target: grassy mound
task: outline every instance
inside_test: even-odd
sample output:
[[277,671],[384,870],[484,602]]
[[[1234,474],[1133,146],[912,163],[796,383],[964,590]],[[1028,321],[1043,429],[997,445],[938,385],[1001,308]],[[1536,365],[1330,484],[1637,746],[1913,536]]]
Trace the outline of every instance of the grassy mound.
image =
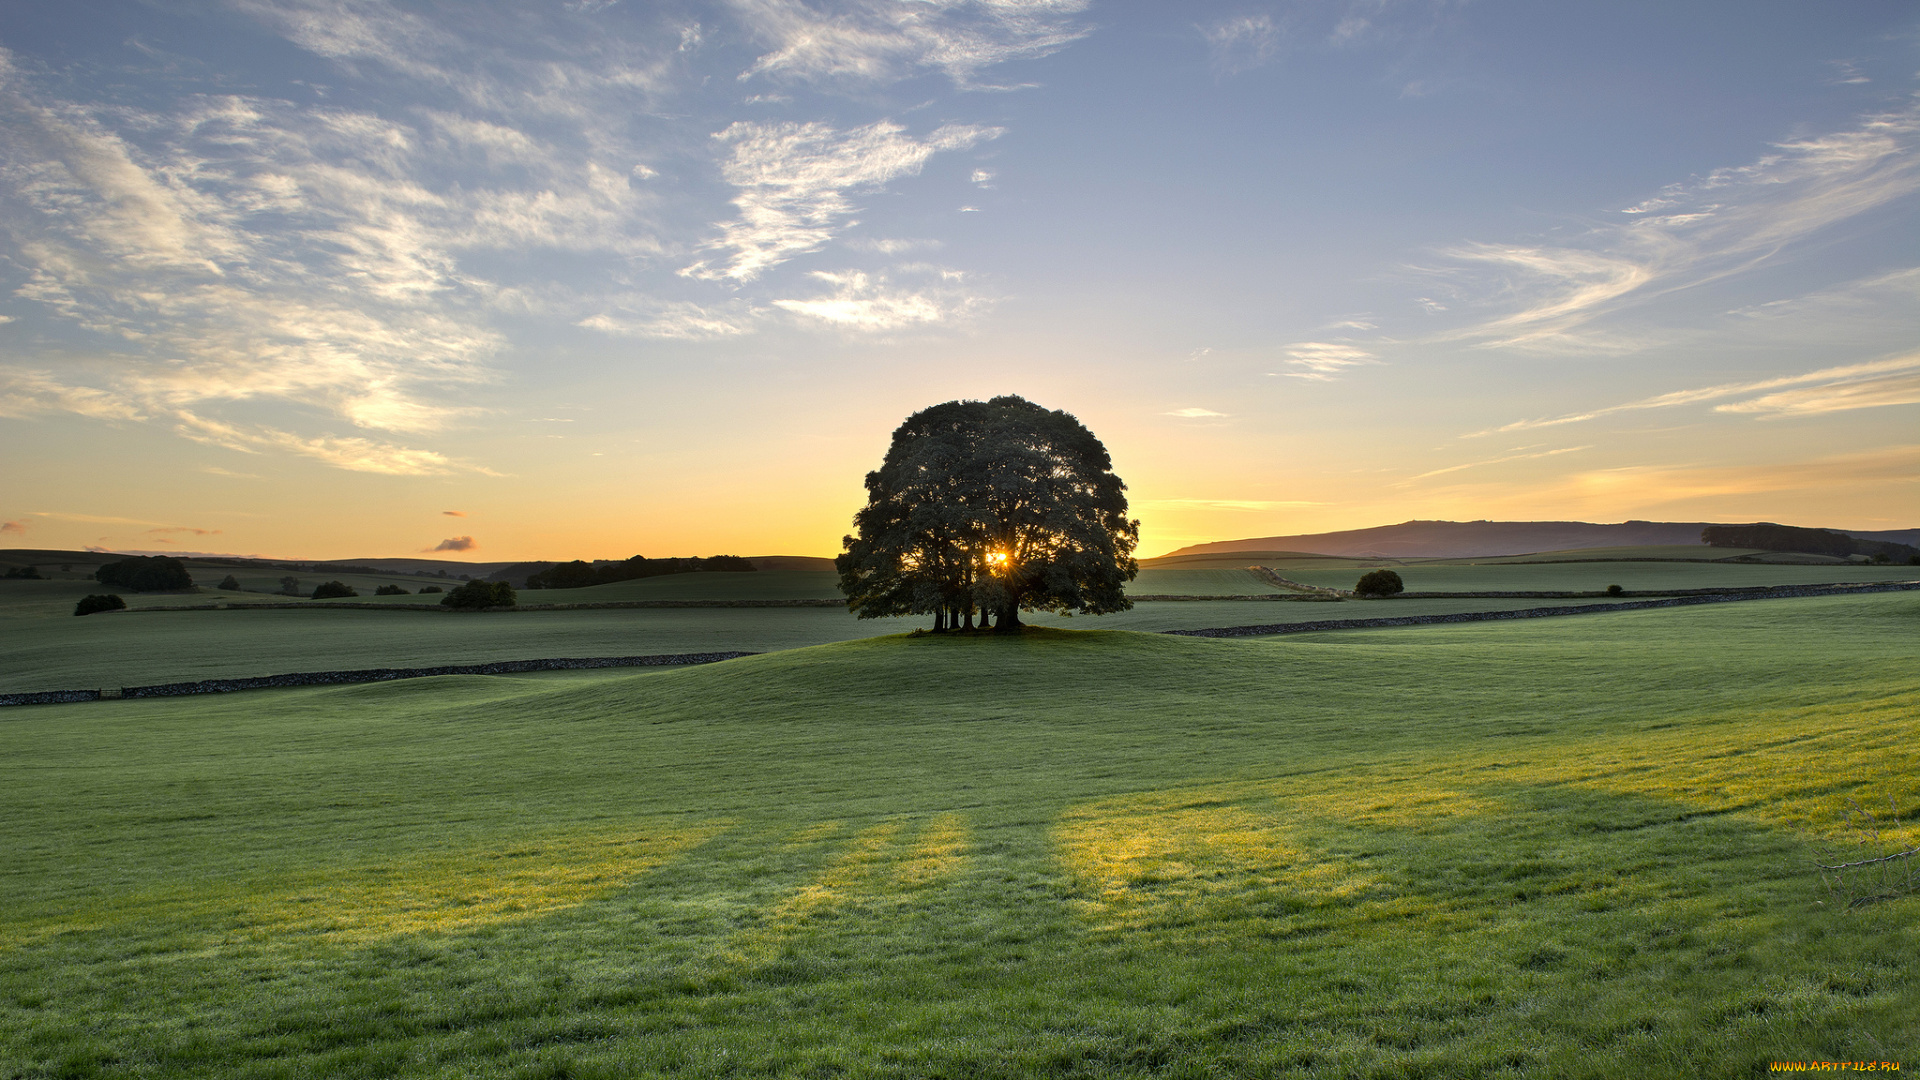
[[1897,594],[1638,613],[1520,626],[1490,624],[1230,642],[1042,629],[1016,637],[886,637],[760,656],[695,670],[439,680],[21,711],[0,728],[0,1074],[177,1076],[374,1075],[1482,1075],[1659,1076],[1750,1074],[1770,1060],[1896,1059],[1920,1034],[1913,897],[1837,912],[1809,865],[1851,799],[1898,808],[1885,843],[1913,843],[1920,597]]

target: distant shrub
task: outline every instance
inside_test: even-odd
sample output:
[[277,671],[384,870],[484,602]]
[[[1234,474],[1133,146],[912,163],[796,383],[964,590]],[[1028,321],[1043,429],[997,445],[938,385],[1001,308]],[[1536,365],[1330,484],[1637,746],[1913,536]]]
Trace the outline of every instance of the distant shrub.
[[75,616],[83,616],[103,611],[124,610],[127,606],[120,596],[112,594],[89,595],[80,600],[76,607]]
[[1606,594],[1610,596],[1620,596],[1624,594],[1624,588],[1617,584],[1611,584],[1606,589]]
[[410,595],[409,590],[397,585],[390,584],[378,586],[375,591],[375,596]]
[[132,557],[103,565],[96,570],[94,577],[100,583],[141,592],[192,589],[193,581],[180,559],[163,556]]
[[242,587],[236,576],[231,573],[222,579],[217,588],[223,591],[241,591]]
[[29,565],[21,567],[10,567],[3,576],[8,579],[40,580],[41,576],[35,566]]
[[476,610],[494,607],[514,607],[517,600],[513,587],[505,582],[493,582],[481,580],[473,580],[454,589],[441,600],[441,604],[458,609]]
[[1909,565],[1920,566],[1920,553],[1909,557],[1908,562]]
[[443,592],[443,589],[437,585],[429,585],[423,587],[419,590],[421,594],[433,594]]
[[294,596],[300,595],[300,584],[297,578],[290,575],[282,578],[279,582],[283,594]]
[[359,595],[354,588],[336,580],[326,582],[316,587],[310,598],[317,599],[355,597]]
[[1396,572],[1384,569],[1371,571],[1361,577],[1355,588],[1357,595],[1372,597],[1383,597],[1398,594],[1404,591],[1403,581]]

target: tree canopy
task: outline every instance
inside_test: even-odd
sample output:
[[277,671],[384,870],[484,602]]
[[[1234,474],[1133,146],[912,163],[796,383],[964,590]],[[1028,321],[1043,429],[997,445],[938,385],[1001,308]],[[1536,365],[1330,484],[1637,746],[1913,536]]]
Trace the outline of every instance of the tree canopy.
[[143,592],[192,589],[194,583],[181,559],[163,556],[140,557],[135,556],[102,565],[95,572],[95,580],[102,584]]
[[917,412],[896,429],[883,464],[865,478],[870,501],[854,517],[856,533],[845,538],[846,551],[835,561],[849,608],[862,618],[933,613],[936,631],[972,626],[976,610],[1003,630],[1018,628],[1021,609],[1102,614],[1130,608],[1123,586],[1137,574],[1138,522],[1128,518],[1124,483],[1113,473],[1107,449],[1076,417],[1011,395],[985,401],[952,401]]
[[472,610],[483,610],[496,607],[516,607],[517,599],[514,589],[508,583],[473,580],[454,589],[440,601],[442,605],[457,609]]

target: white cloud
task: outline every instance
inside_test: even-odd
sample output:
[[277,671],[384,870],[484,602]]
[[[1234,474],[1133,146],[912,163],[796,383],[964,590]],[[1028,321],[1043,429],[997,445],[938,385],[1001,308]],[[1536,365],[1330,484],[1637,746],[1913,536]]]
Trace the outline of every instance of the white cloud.
[[1252,500],[1176,498],[1172,499],[1140,500],[1137,505],[1146,506],[1190,507],[1252,512],[1327,505],[1323,502],[1292,500]]
[[845,240],[845,246],[855,250],[868,251],[888,255],[897,255],[919,250],[936,250],[944,246],[940,241],[931,239],[873,238],[856,237]]
[[1871,79],[1863,73],[1859,66],[1858,62],[1851,60],[1836,60],[1831,62],[1836,71],[1831,81],[1835,85],[1853,85],[1870,83]]
[[1224,417],[1229,415],[1198,407],[1187,407],[1170,411],[1164,415],[1185,418],[1199,418]]
[[[0,195],[17,224],[12,257],[25,273],[16,295],[108,340],[94,358],[59,372],[13,370],[0,376],[0,410],[12,414],[66,412],[108,420],[167,420],[203,436],[204,407],[279,399],[376,431],[419,433],[445,429],[467,411],[448,403],[448,389],[492,378],[491,362],[506,340],[482,316],[526,292],[491,282],[469,267],[479,253],[554,250],[631,259],[663,250],[646,222],[650,200],[631,181],[650,171],[604,117],[626,114],[658,89],[659,79],[633,51],[584,36],[567,63],[539,62],[491,45],[487,12],[442,25],[388,6],[240,1],[237,6],[365,82],[369,70],[410,84],[393,100],[427,99],[395,116],[246,96],[184,96],[148,111],[62,102],[0,62],[0,120],[11,136],[0,161]],[[433,454],[383,442],[283,433],[226,440],[256,450],[276,447],[356,469],[434,471]],[[549,297],[543,306],[578,312],[578,301]]]
[[457,461],[435,451],[410,448],[360,437],[306,436],[266,427],[247,429],[180,411],[176,431],[189,439],[245,453],[278,450],[308,457],[344,470],[393,475],[441,475],[459,472],[475,472],[487,475],[499,475],[488,469]]
[[1280,31],[1269,14],[1262,13],[1227,18],[1197,27],[1208,46],[1210,63],[1216,70],[1225,74],[1235,74],[1265,64],[1274,56],[1281,43]]
[[1524,452],[1532,448],[1519,448],[1518,451],[1494,458],[1460,464],[1441,468],[1422,473],[1408,478],[1407,483],[1470,469],[1516,461],[1542,459],[1591,449],[1591,445],[1585,445],[1533,452]]
[[895,288],[885,275],[874,277],[862,272],[815,272],[809,276],[833,286],[832,295],[811,299],[776,299],[773,305],[798,315],[849,329],[867,331],[888,331],[918,324],[933,325],[969,315],[985,302],[956,289],[957,275],[943,275],[947,280],[938,286],[913,290]]
[[139,408],[121,394],[95,387],[69,385],[46,371],[0,369],[0,416],[19,418],[55,413],[68,413],[103,420],[139,420],[145,418]]
[[1089,32],[1071,18],[1087,8],[1087,0],[942,0],[936,3],[902,3],[897,0],[849,0],[828,14],[798,0],[733,0],[733,8],[754,34],[774,46],[739,77],[763,76],[810,81],[892,82],[925,71],[938,71],[963,88],[984,88],[974,80],[982,70],[1007,61],[1042,57],[1064,47]]
[[1804,416],[1866,408],[1920,403],[1920,371],[1779,391],[1745,401],[1726,403],[1715,406],[1717,412],[1753,414],[1763,417]]
[[[1613,406],[1554,417],[1519,421],[1462,437],[1472,437],[1567,425],[1627,412],[1684,406],[1760,394],[1750,400],[1717,405],[1715,411],[1767,415],[1802,415],[1913,402],[1920,383],[1920,351],[1872,361],[1830,367],[1799,374],[1671,392]],[[1764,394],[1795,387],[1805,388],[1786,393]]]
[[728,255],[720,265],[704,260],[682,270],[683,275],[699,279],[749,281],[775,265],[824,245],[855,211],[849,193],[875,189],[900,176],[917,174],[934,153],[967,148],[1001,134],[1003,129],[971,125],[944,125],[922,141],[906,134],[904,127],[887,120],[842,132],[823,124],[736,122],[714,138],[731,149],[722,176],[740,192],[732,201],[739,212],[736,220],[720,224],[721,235],[705,247]]
[[1350,344],[1340,343],[1302,342],[1286,346],[1286,351],[1290,358],[1288,363],[1300,370],[1281,373],[1273,373],[1314,381],[1328,381],[1334,379],[1347,368],[1360,365],[1375,364],[1379,362],[1373,354]]
[[1486,302],[1512,310],[1445,336],[1496,347],[1565,348],[1585,345],[1587,324],[1626,305],[1749,270],[1824,229],[1920,190],[1920,103],[1902,109],[1865,117],[1850,130],[1781,143],[1753,162],[1673,185],[1623,211],[1624,220],[1594,228],[1574,241],[1554,244],[1467,244],[1447,253],[1457,263],[1470,268],[1455,274]]
[[705,307],[691,302],[671,302],[659,305],[651,312],[641,315],[598,314],[579,321],[577,325],[620,336],[663,339],[700,340],[734,336],[749,332],[753,327],[754,311],[741,309],[729,310]]

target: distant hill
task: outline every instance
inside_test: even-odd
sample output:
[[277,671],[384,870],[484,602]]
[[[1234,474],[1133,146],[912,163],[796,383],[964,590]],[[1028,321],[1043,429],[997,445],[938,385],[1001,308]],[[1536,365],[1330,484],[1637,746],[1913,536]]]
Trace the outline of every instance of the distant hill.
[[[1630,521],[1614,525],[1572,521],[1522,522],[1473,521],[1467,522],[1414,520],[1395,525],[1348,531],[1253,538],[1193,545],[1175,550],[1162,558],[1247,551],[1292,551],[1353,558],[1440,558],[1496,556],[1590,548],[1668,545],[1700,545],[1707,552],[1700,536],[1705,528],[1720,523]],[[1920,530],[1869,531],[1835,530],[1857,538],[1911,544],[1920,539]]]
[[824,571],[831,572],[836,570],[832,557],[790,556],[767,556],[749,557],[758,569],[765,571]]
[[1748,525],[1707,527],[1703,535],[1707,543],[1715,547],[1754,548],[1766,551],[1808,553],[1843,558],[1855,555],[1869,556],[1884,561],[1906,562],[1920,554],[1920,549],[1912,545],[1876,539],[1865,539],[1839,532],[1786,526],[1770,523]]

